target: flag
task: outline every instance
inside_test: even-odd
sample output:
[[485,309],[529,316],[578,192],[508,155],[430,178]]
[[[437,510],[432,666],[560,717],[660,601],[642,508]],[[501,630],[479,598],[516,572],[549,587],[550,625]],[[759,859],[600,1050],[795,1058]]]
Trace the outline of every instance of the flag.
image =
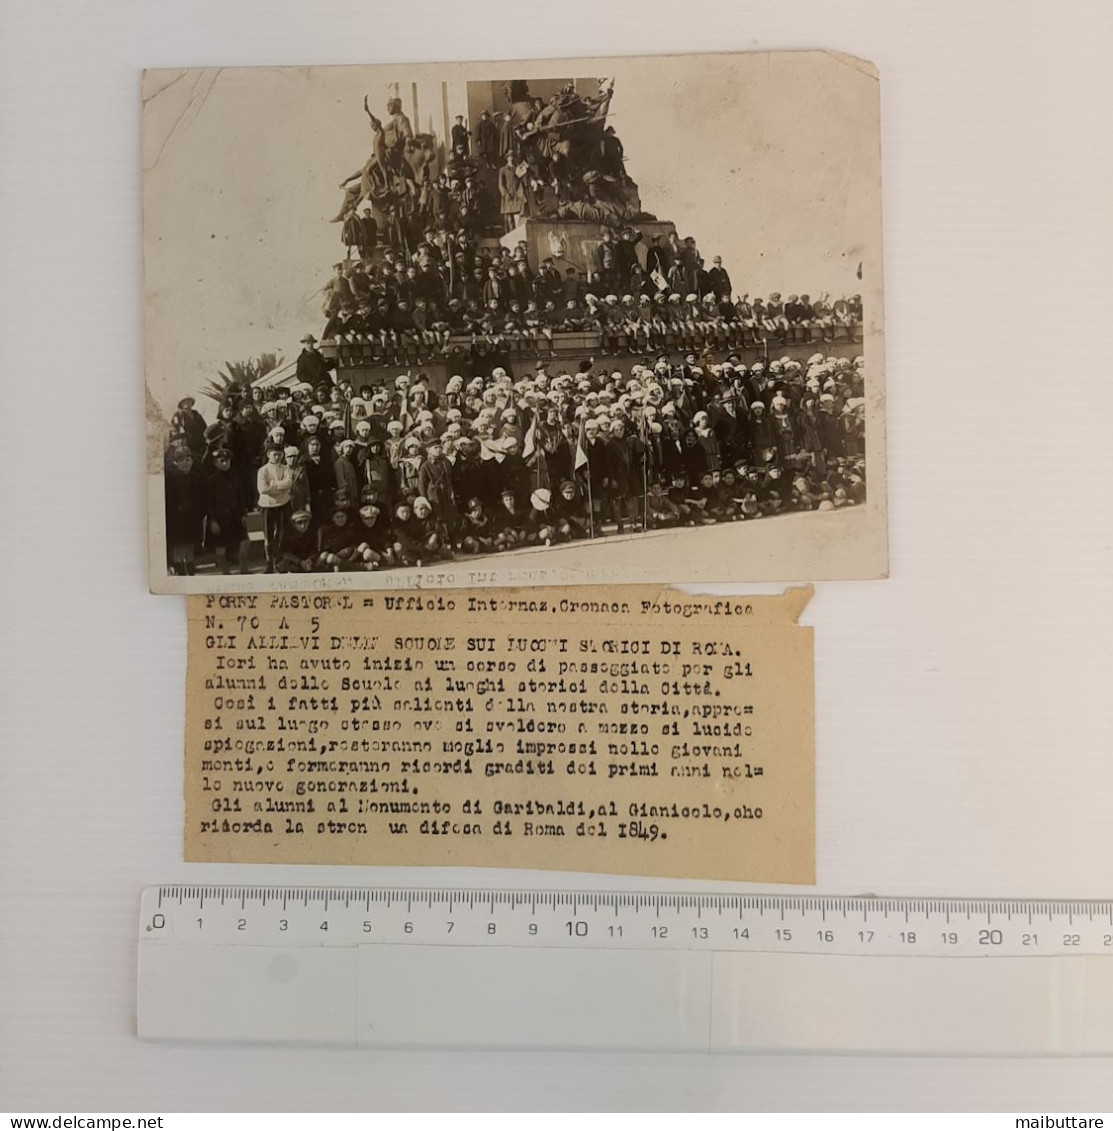
[[660,293],[668,290],[669,285],[662,273],[658,270],[654,270],[650,277]]
[[522,453],[522,458],[527,461],[536,449],[536,432],[538,413],[534,412],[533,418],[524,438]]
[[588,459],[584,445],[585,433],[585,417],[581,415],[574,462],[574,470],[578,471],[583,467],[588,465]]

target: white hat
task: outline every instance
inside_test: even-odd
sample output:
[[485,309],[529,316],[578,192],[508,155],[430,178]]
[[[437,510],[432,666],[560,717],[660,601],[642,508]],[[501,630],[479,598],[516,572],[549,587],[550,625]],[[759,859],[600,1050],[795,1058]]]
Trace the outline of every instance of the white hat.
[[545,488],[539,488],[532,493],[530,497],[531,504],[535,509],[542,510],[547,510],[551,503],[551,493],[549,489]]

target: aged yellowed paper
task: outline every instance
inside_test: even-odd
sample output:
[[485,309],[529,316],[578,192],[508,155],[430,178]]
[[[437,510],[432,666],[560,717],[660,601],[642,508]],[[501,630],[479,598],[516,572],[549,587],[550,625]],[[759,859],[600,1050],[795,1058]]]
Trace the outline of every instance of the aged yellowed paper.
[[796,621],[812,590],[792,589],[777,597],[695,596],[656,586],[449,591],[445,593],[217,595],[190,597],[186,745],[186,859],[196,861],[514,867],[773,882],[814,882],[814,741],[813,632]]

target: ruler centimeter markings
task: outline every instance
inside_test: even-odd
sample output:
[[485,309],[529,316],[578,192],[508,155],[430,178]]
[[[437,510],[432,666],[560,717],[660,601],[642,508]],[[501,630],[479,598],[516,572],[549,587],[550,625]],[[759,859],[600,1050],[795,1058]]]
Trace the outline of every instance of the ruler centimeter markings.
[[140,940],[164,945],[193,944],[348,947],[381,944],[706,950],[876,956],[983,956],[1038,957],[1113,954],[1113,901],[1009,900],[581,891],[363,887],[347,888],[165,885],[144,890],[140,918]]

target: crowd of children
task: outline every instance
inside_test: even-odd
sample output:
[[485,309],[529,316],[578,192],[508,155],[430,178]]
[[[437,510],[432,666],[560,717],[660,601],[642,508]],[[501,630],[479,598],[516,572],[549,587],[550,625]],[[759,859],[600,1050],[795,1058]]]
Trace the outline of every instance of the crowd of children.
[[690,353],[675,362],[663,353],[624,373],[584,361],[573,374],[539,361],[530,377],[515,380],[500,366],[484,377],[451,376],[443,392],[432,391],[423,376],[399,375],[390,386],[353,388],[343,380],[298,381],[291,389],[233,385],[209,423],[187,396],[171,418],[165,472],[168,569],[183,576],[211,563],[224,572],[258,569],[250,554],[249,515],[260,513],[267,572],[299,573],[386,569],[631,532],[752,520],[793,511],[829,510],[865,501],[864,382],[863,360],[813,354],[806,362],[784,358],[745,365],[735,353],[717,365]]

